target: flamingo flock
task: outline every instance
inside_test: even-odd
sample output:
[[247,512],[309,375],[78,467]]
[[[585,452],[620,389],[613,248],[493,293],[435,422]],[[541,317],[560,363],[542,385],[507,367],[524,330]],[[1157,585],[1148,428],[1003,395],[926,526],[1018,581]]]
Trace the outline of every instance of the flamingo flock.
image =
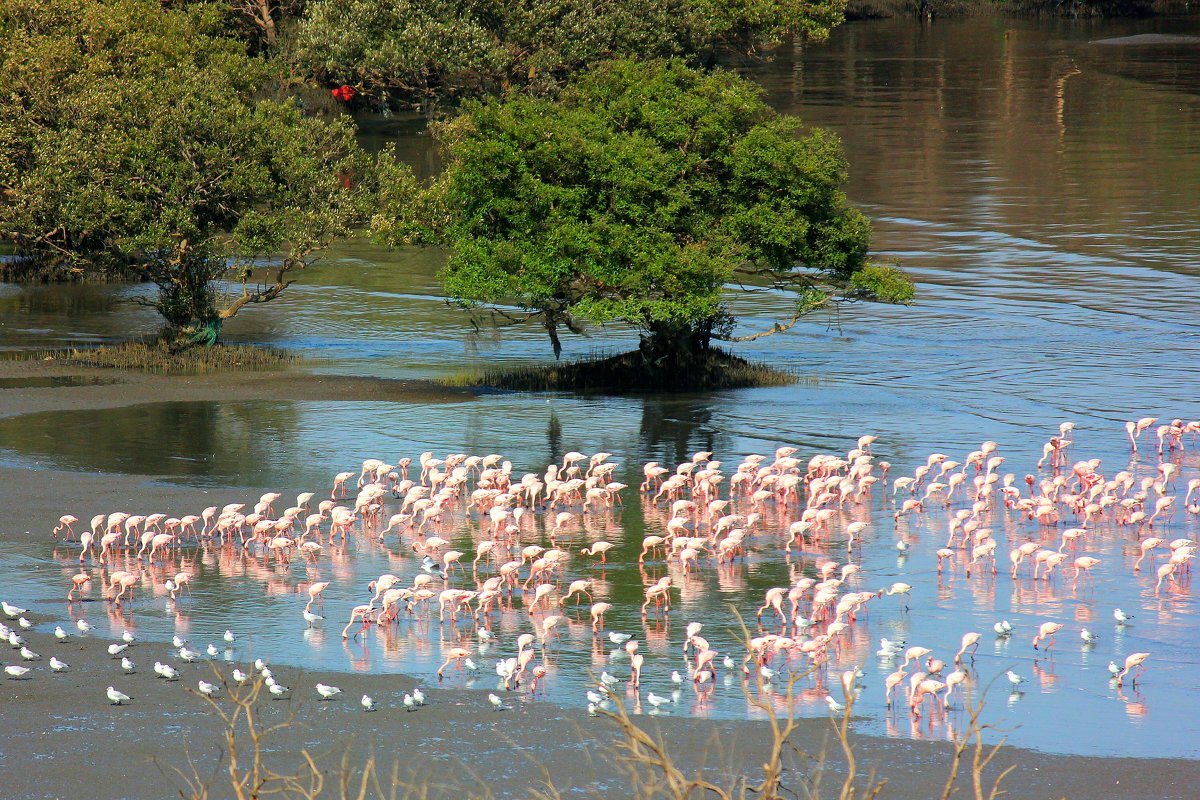
[[[714,693],[720,671],[754,691],[772,693],[778,684],[801,685],[836,713],[845,713],[865,686],[863,665],[847,644],[865,614],[909,614],[909,597],[935,594],[935,583],[882,582],[863,565],[863,550],[888,548],[905,560],[911,536],[938,536],[933,519],[946,518],[945,543],[929,566],[939,586],[945,575],[1044,587],[1069,574],[1072,592],[1086,590],[1114,544],[1137,553],[1127,576],[1148,594],[1185,592],[1197,546],[1191,539],[1159,535],[1177,513],[1200,514],[1200,477],[1189,480],[1181,499],[1179,467],[1173,457],[1195,441],[1200,424],[1144,418],[1126,425],[1132,452],[1153,428],[1160,461],[1148,475],[1106,470],[1100,460],[1075,454],[1072,423],[1062,424],[1029,474],[1006,473],[1000,444],[988,440],[966,454],[931,453],[908,475],[891,477],[892,465],[872,454],[878,437],[864,434],[848,452],[801,457],[795,446],[743,457],[732,469],[706,450],[670,467],[653,461],[640,466],[639,494],[647,525],[641,541],[614,540],[630,487],[618,481],[613,454],[570,452],[541,472],[516,475],[512,463],[499,454],[364,460],[359,468],[334,475],[328,500],[306,491],[278,512],[279,492],[175,518],[162,513],[99,512],[78,532],[79,517],[64,513],[50,535],[79,542],[79,571],[68,578],[64,599],[71,608],[93,590],[114,607],[145,603],[189,603],[196,549],[215,549],[285,577],[299,558],[308,577],[293,589],[307,600],[293,612],[306,629],[320,625],[332,580],[314,580],[331,558],[374,547],[403,554],[404,569],[379,575],[360,589],[340,583],[342,594],[359,596],[340,635],[346,641],[423,619],[444,632],[438,682],[472,680],[493,662],[497,691],[543,693],[558,673],[564,631],[582,627],[591,636],[600,673],[586,697],[590,713],[606,708],[622,684],[640,711],[643,683],[658,681],[667,694],[647,693],[652,713],[667,711],[689,684],[701,706]],[[885,705],[916,717],[947,713],[987,680],[972,665],[984,633],[959,629],[923,646],[884,638],[879,649]],[[635,634],[607,628],[606,619],[627,592],[604,578],[610,556],[638,566],[640,603],[619,606],[623,619],[640,616],[646,641],[664,631],[681,597],[732,583],[751,563],[787,563],[790,580],[752,597],[746,591],[735,597],[752,629],[718,650],[704,631],[737,627],[733,615],[687,620],[681,655],[650,654]],[[1071,620],[1045,619],[1029,639],[1029,657],[1052,660],[1058,636],[1074,628]],[[1150,653],[1138,652],[1110,665],[1109,678],[1116,689],[1142,679]],[[9,678],[27,680],[41,657],[28,649],[19,630],[0,623],[0,632],[30,665],[6,666]],[[1014,627],[1006,619],[991,626],[998,642],[1014,636]],[[1085,627],[1078,634],[1087,648],[1103,641]],[[1011,690],[1016,695],[1027,678],[1007,670]],[[184,644],[176,648],[182,661],[204,657]],[[4,603],[4,614],[23,621],[25,610]],[[332,701],[341,691],[321,683],[317,693]],[[1117,626],[1130,625],[1131,615],[1112,610]],[[1009,568],[999,571],[997,552],[1008,550]],[[361,707],[372,712],[378,704],[364,695]],[[516,614],[517,628],[496,624]],[[508,707],[493,693],[493,709]]]

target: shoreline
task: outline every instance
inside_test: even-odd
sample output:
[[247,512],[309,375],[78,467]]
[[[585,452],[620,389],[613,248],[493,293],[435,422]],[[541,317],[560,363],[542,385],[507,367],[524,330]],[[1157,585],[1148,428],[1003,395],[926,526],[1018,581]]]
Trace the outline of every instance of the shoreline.
[[[406,676],[304,671],[282,666],[276,673],[295,692],[293,701],[269,701],[265,712],[271,719],[295,708],[297,724],[282,733],[276,747],[293,753],[303,747],[336,755],[343,743],[361,760],[374,750],[385,767],[396,754],[416,781],[429,784],[431,797],[468,797],[495,796],[525,796],[548,777],[567,795],[625,797],[629,795],[610,750],[617,734],[612,723],[581,711],[508,693],[505,712],[492,712],[483,690],[429,688],[430,706],[407,714],[399,700],[418,681]],[[0,756],[8,797],[158,798],[177,794],[154,762],[184,766],[184,745],[214,779],[214,796],[226,796],[224,772],[212,773],[222,728],[204,700],[182,691],[211,676],[206,663],[178,664],[184,677],[172,684],[154,677],[150,667],[158,658],[176,663],[166,643],[142,642],[129,649],[139,673],[127,677],[105,649],[110,639],[73,635],[64,645],[37,627],[24,636],[43,659],[27,679],[0,681],[0,705],[9,729]],[[471,399],[472,393],[413,382],[283,373],[238,373],[185,377],[68,368],[36,362],[0,362],[0,378],[96,373],[122,381],[98,385],[0,389],[0,417],[74,408],[104,408],[175,399],[302,399],[431,402]],[[46,541],[63,508],[153,505],[171,513],[189,513],[223,490],[162,483],[153,475],[97,474],[0,467],[0,540]],[[1018,765],[1002,786],[1011,796],[1026,798],[1192,798],[1200,781],[1200,760],[1055,755],[1005,746],[996,760],[996,770]],[[688,767],[709,763],[712,777],[755,771],[767,743],[762,722],[737,720],[707,721],[667,716],[638,718],[669,743],[669,751]],[[880,798],[940,798],[948,767],[950,744],[852,734],[861,776],[872,772],[888,782]],[[810,754],[837,747],[827,719],[803,719],[795,743]],[[342,687],[342,700],[318,702],[311,685],[320,680]],[[841,784],[841,756],[831,759],[822,785],[825,795]],[[129,707],[109,706],[103,688],[111,684],[135,698]],[[54,676],[45,664],[53,654],[72,664],[70,672]],[[368,715],[357,706],[363,692],[373,695],[382,708]],[[970,796],[968,760],[954,796]],[[34,618],[40,625],[68,622],[66,610],[60,619]],[[11,649],[4,664],[22,663]]]

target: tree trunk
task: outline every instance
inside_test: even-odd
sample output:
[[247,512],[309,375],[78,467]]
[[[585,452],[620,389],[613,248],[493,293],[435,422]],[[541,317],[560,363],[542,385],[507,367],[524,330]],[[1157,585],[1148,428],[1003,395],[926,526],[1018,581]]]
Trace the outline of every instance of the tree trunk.
[[[150,261],[146,266],[148,277],[159,287],[157,297],[150,303],[166,321],[169,329],[168,336],[174,343],[214,343],[220,327],[216,304],[216,291],[213,282],[224,270],[224,263],[199,249],[192,249],[183,241],[171,256]],[[204,334],[192,342],[194,336],[202,330]]]
[[269,49],[273,49],[275,45],[277,36],[276,25],[271,12],[271,6],[269,0],[259,0],[258,19],[259,25],[263,33],[266,44]]
[[702,361],[710,348],[715,320],[706,320],[695,324],[652,323],[641,336],[639,348],[648,371],[670,374],[687,372]]

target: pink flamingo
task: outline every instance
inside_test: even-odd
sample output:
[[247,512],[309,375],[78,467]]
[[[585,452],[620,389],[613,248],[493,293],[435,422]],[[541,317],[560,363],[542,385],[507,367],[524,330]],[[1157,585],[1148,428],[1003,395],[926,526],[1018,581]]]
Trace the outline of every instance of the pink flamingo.
[[80,572],[72,577],[72,585],[69,591],[66,600],[73,601],[75,592],[79,592],[82,597],[82,586],[91,580],[90,575],[84,572]]
[[612,605],[606,602],[598,602],[592,604],[590,611],[592,622],[592,628],[594,632],[598,631],[603,629],[604,621],[604,614],[611,610]]
[[1039,631],[1033,640],[1033,645],[1035,649],[1039,649],[1038,645],[1041,640],[1048,639],[1048,641],[1045,648],[1047,652],[1052,648],[1055,642],[1055,634],[1062,630],[1063,624],[1052,622],[1045,622],[1039,627]]
[[1082,556],[1074,560],[1075,572],[1073,579],[1073,589],[1079,577],[1080,570],[1086,571],[1090,577],[1091,569],[1095,566],[1102,562],[1099,559],[1087,556]]
[[954,663],[957,665],[961,664],[962,657],[969,648],[972,649],[972,659],[974,654],[978,649],[981,636],[978,632],[969,632],[963,635],[961,642],[961,646],[954,659]]
[[67,513],[59,518],[59,525],[54,528],[52,532],[52,537],[57,540],[59,532],[65,530],[68,536],[76,536],[71,524],[78,522],[78,518]]
[[615,546],[607,541],[597,541],[589,548],[582,548],[581,554],[590,556],[599,555],[601,559],[601,563],[606,563],[606,552]]
[[[593,581],[589,579],[571,581],[568,590],[560,599],[558,603],[561,606],[565,606],[568,599],[575,595],[585,595],[591,602],[592,598],[590,592],[593,585]],[[575,604],[578,604],[578,599]]]
[[1173,575],[1176,565],[1170,561],[1159,566],[1157,570],[1157,581],[1154,593],[1157,597],[1160,593],[1162,582]]
[[1117,685],[1121,686],[1123,682],[1125,675],[1135,668],[1136,672],[1131,681],[1132,684],[1136,685],[1137,678],[1144,672],[1144,662],[1150,657],[1150,653],[1140,652],[1131,654],[1125,660],[1124,667],[1117,676]]
[[670,606],[670,591],[672,587],[672,579],[668,576],[659,579],[657,583],[646,589],[645,594],[645,600],[641,607],[642,617],[646,616],[648,607],[651,602],[655,602],[656,610],[660,607],[664,607],[665,613],[669,614]]
[[[361,630],[365,631],[372,621],[372,615],[374,608],[368,604],[361,604],[353,608],[349,622],[342,631],[342,638],[345,639],[349,638],[348,633],[349,629],[353,626],[356,621],[360,621],[362,625]],[[355,637],[359,634],[356,632]]]
[[456,664],[456,669],[462,670],[463,661],[471,655],[471,651],[465,648],[457,647],[452,647],[447,652],[447,660],[437,669],[437,674],[439,681],[443,678],[444,670],[452,664]]
[[903,666],[885,677],[885,693],[886,707],[890,709],[892,705],[892,694],[896,686],[902,684],[907,675]]
[[1153,560],[1152,550],[1156,548],[1161,547],[1166,543],[1164,539],[1157,537],[1148,537],[1140,542],[1139,546],[1140,550],[1140,555],[1134,564],[1133,571],[1136,573],[1140,571],[1141,562],[1149,555]]

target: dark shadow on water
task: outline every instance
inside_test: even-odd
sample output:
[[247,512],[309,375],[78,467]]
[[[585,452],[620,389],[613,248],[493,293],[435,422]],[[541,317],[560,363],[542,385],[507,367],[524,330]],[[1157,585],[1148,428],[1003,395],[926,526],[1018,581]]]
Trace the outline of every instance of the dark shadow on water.
[[12,454],[68,469],[189,478],[215,478],[220,482],[271,485],[288,475],[286,464],[296,448],[295,431],[299,413],[293,402],[228,403],[199,401],[153,403],[105,410],[101,412],[75,411],[45,412],[0,420],[0,443]]
[[677,398],[667,397],[654,397],[643,400],[640,434],[645,452],[657,457],[662,463],[677,463],[690,460],[692,453],[701,450],[715,450],[718,434],[710,425],[713,413],[711,404],[706,403],[699,397]]

